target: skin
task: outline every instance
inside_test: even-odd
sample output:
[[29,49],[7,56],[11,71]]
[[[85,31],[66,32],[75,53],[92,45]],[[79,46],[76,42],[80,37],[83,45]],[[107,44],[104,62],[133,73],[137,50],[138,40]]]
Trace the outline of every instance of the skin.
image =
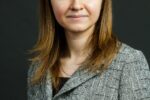
[[[77,68],[77,63],[79,63],[83,61],[86,57],[88,53],[83,54],[83,50],[87,41],[89,36],[92,34],[96,23],[98,19],[99,18],[102,1],[103,0],[51,0],[51,3],[55,17],[57,21],[65,30],[65,34],[69,48],[69,49],[71,56],[68,58],[64,58],[61,60],[62,64],[64,70],[69,73],[73,73],[78,67]],[[72,65],[71,67],[68,65]]]

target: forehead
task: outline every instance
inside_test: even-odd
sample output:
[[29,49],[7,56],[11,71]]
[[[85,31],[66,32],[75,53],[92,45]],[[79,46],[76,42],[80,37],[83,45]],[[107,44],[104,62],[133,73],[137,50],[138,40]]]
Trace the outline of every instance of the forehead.
[[80,3],[84,2],[85,3],[96,2],[100,2],[104,0],[47,0],[50,2],[69,2]]

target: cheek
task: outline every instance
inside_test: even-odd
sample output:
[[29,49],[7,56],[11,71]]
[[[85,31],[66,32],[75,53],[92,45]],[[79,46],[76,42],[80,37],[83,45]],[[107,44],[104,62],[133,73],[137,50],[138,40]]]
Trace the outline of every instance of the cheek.
[[[89,13],[93,16],[91,17],[98,18],[99,17],[101,8],[101,1],[100,3],[101,0],[98,1],[100,2],[91,2],[87,4],[87,9],[88,7]],[[97,0],[95,0],[95,1],[96,1]]]
[[51,0],[51,3],[53,11],[55,16],[58,16],[61,11],[60,7],[61,7],[59,2],[57,0],[55,1],[56,0]]
[[60,22],[63,17],[65,13],[66,8],[67,10],[66,6],[58,4],[53,4],[53,6],[52,6],[55,17],[58,22]]
[[53,9],[54,13],[54,14],[57,20],[61,20],[59,19],[61,18],[63,14],[63,10],[59,8],[55,8]]
[[102,0],[87,0],[85,4],[94,9],[96,9],[101,8]]

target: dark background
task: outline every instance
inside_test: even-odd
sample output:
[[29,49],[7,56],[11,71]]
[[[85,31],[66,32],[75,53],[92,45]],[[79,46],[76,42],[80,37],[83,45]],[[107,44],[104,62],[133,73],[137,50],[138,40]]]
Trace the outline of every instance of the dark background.
[[[37,38],[38,28],[38,13],[37,9],[38,5],[38,0],[0,0],[0,97],[1,95],[0,100],[27,100],[26,91],[26,85],[27,72],[29,64],[28,60],[29,56],[27,50],[29,50],[34,44]],[[116,32],[118,36],[122,41],[131,46],[134,48],[142,50],[146,57],[149,63],[150,61],[150,49],[149,45],[150,41],[149,36],[150,38],[150,12],[149,14],[150,6],[150,0],[113,0],[113,10],[114,16],[113,14],[114,27],[113,25],[114,32]]]

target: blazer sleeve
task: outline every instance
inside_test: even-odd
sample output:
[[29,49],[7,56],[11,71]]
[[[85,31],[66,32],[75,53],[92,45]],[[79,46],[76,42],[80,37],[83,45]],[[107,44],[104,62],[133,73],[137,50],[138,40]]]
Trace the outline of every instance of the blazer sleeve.
[[119,100],[150,100],[150,71],[148,63],[143,53],[141,52],[143,51],[136,50],[138,51],[134,54],[132,54],[132,58],[133,57],[131,61],[127,63],[127,62],[124,64],[121,77],[120,82],[119,90],[119,94],[118,96]]
[[33,88],[31,84],[31,79],[33,76],[37,67],[37,62],[32,62],[29,67],[28,69],[27,76],[27,100],[34,100],[33,97],[34,94],[35,96],[34,92],[35,93]]

